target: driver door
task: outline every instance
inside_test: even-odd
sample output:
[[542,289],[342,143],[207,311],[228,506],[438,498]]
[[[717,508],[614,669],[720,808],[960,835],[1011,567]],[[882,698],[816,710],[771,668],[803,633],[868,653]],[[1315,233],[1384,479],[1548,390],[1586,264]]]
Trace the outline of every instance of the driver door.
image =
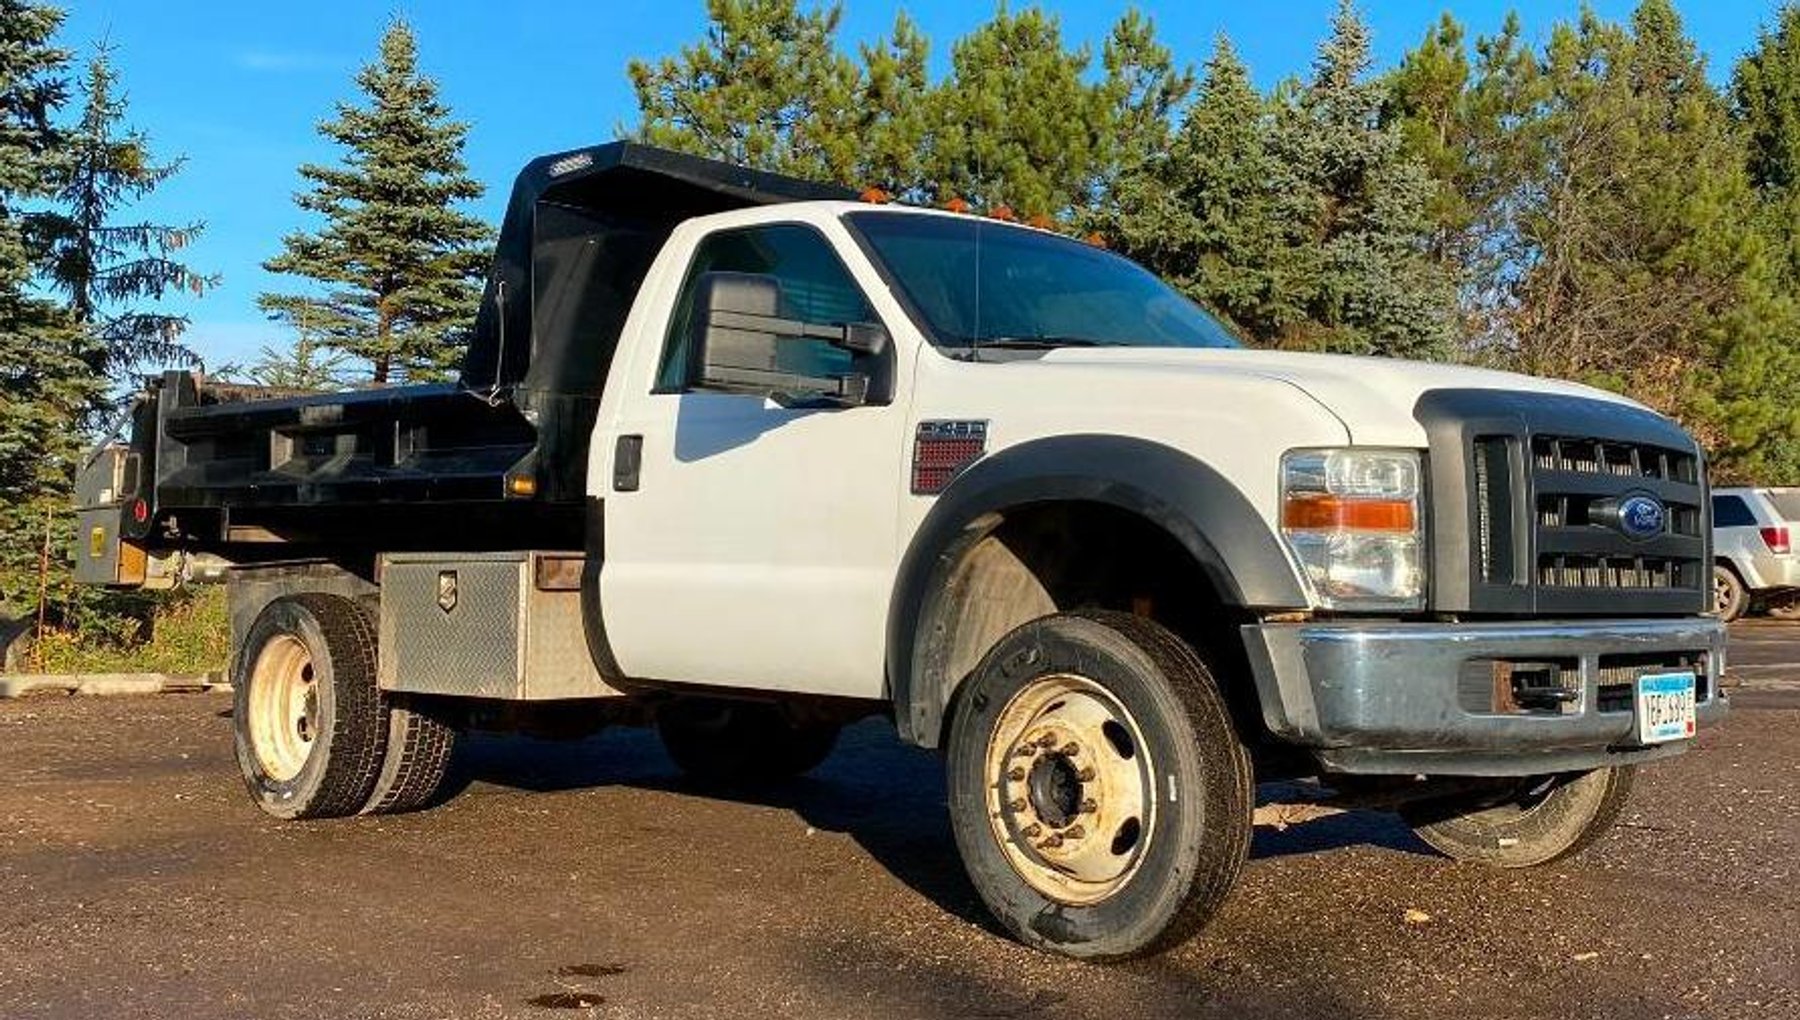
[[[642,445],[637,478],[614,477],[604,497],[606,552],[601,574],[602,605],[611,646],[624,672],[636,678],[877,698],[884,688],[885,618],[894,563],[905,429],[901,405],[783,407],[767,397],[695,391],[685,377],[695,333],[695,287],[702,273],[722,271],[764,274],[780,282],[785,316],[815,323],[877,322],[876,313],[825,235],[809,224],[777,223],[720,230],[703,238],[695,248],[665,331],[656,376],[648,394],[624,401],[615,434],[598,441]],[[850,354],[823,341],[783,341],[784,367],[816,376],[848,369]]]

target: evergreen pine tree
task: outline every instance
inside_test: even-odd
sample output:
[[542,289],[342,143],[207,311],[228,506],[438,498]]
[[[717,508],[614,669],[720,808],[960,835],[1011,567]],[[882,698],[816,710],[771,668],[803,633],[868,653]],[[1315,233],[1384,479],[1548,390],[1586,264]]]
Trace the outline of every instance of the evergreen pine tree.
[[[836,35],[843,11],[838,3],[803,13],[795,0],[707,0],[710,23],[705,40],[657,63],[633,59],[627,69],[643,116],[638,136],[648,143],[752,167],[852,185],[859,169],[857,95],[862,82],[855,64],[837,50]],[[905,47],[916,35],[898,37],[897,66],[883,84],[904,86],[907,76]]]
[[931,92],[927,69],[930,43],[904,11],[897,15],[890,36],[860,46],[863,75],[860,101],[857,105],[854,133],[859,140],[856,166],[845,183],[860,187],[874,187],[903,198],[919,198],[928,128],[927,100]]
[[1754,184],[1765,191],[1789,190],[1800,184],[1800,4],[1789,2],[1780,6],[1773,29],[1765,27],[1759,34],[1756,47],[1742,58],[1735,67],[1730,89],[1734,115],[1744,128],[1748,150],[1748,168]]
[[1269,126],[1268,102],[1252,85],[1248,70],[1226,37],[1220,34],[1201,72],[1197,95],[1169,146],[1123,173],[1113,193],[1116,212],[1104,229],[1121,252],[1139,261],[1236,326],[1249,340],[1272,344],[1287,324],[1305,315],[1289,286],[1294,250],[1275,214],[1271,159],[1265,144]]
[[230,366],[220,370],[219,375],[229,381],[240,378],[254,385],[274,390],[300,392],[319,392],[339,389],[351,382],[347,357],[341,353],[322,350],[314,338],[301,331],[290,348],[261,347],[256,362],[244,367]]
[[347,150],[343,166],[303,165],[299,172],[312,186],[295,197],[300,209],[323,216],[326,224],[316,233],[295,233],[284,238],[282,253],[264,263],[266,269],[315,281],[325,293],[262,294],[258,304],[273,317],[299,328],[302,321],[317,329],[320,344],[367,362],[374,384],[439,377],[454,365],[472,327],[488,256],[489,227],[457,206],[482,195],[484,188],[468,175],[461,154],[468,126],[452,120],[434,81],[418,72],[416,39],[408,23],[396,19],[381,38],[378,58],[356,76],[367,105],[339,104],[336,118],[318,125],[321,133]]
[[[82,333],[59,307],[38,295],[31,284],[45,256],[43,223],[34,211],[53,194],[62,164],[64,138],[52,119],[67,96],[66,73],[68,54],[52,42],[64,15],[50,6],[18,0],[0,0],[0,616],[29,616],[38,604],[38,558],[43,545],[47,514],[59,515],[65,506],[74,467],[81,451],[80,426],[101,395],[101,383],[92,368],[95,358]],[[60,564],[67,519],[57,516],[52,558]]]
[[1110,192],[1117,188],[1124,175],[1156,159],[1170,147],[1175,116],[1195,88],[1196,79],[1191,67],[1177,67],[1170,49],[1158,39],[1153,21],[1132,8],[1114,24],[1102,52],[1103,80],[1101,110],[1113,122],[1103,135],[1110,140],[1110,152],[1096,166],[1093,189],[1102,196],[1102,211],[1112,202]]
[[1509,284],[1529,262],[1516,246],[1516,215],[1535,178],[1534,115],[1542,99],[1542,76],[1516,14],[1507,15],[1498,33],[1475,40],[1471,57],[1463,26],[1447,13],[1391,75],[1383,119],[1399,127],[1406,151],[1422,161],[1434,181],[1428,249],[1458,285],[1463,354],[1479,360],[1503,344]]
[[635,136],[646,142],[727,161],[856,187],[872,185],[902,198],[927,203],[961,199],[986,212],[1006,207],[1020,217],[1078,220],[1101,205],[1120,172],[1166,143],[1169,113],[1192,86],[1188,72],[1176,68],[1149,20],[1133,12],[1120,19],[1108,37],[1096,76],[1090,50],[1065,46],[1057,19],[1034,7],[1014,13],[1005,8],[953,46],[949,78],[932,84],[927,73],[928,44],[909,17],[899,15],[889,36],[861,47],[855,60],[836,46],[841,10],[837,3],[804,9],[798,0],[708,0],[710,23],[705,38],[668,58],[632,61],[629,71],[641,114]]
[[1540,52],[1521,45],[1517,22],[1509,19],[1499,35],[1478,41],[1468,73],[1458,74],[1453,53],[1461,33],[1439,33],[1401,62],[1387,114],[1432,169],[1439,191],[1435,230],[1447,263],[1460,266],[1464,319],[1478,357],[1505,367],[1617,389],[1678,418],[1707,445],[1720,478],[1800,479],[1800,358],[1795,357],[1795,304],[1779,272],[1780,261],[1758,227],[1757,200],[1722,99],[1706,82],[1704,62],[1668,0],[1642,0],[1627,27],[1585,11],[1574,23],[1557,24]]
[[1462,25],[1448,12],[1428,31],[1419,46],[1404,55],[1399,67],[1389,77],[1383,120],[1397,124],[1408,151],[1423,161],[1438,185],[1429,210],[1434,224],[1433,250],[1442,258],[1453,261],[1457,238],[1476,216],[1465,175],[1475,172],[1468,104],[1472,74]]
[[1800,4],[1786,3],[1779,10],[1774,28],[1761,31],[1755,49],[1738,61],[1730,87],[1732,113],[1743,132],[1747,149],[1746,164],[1752,185],[1757,191],[1760,209],[1759,224],[1773,251],[1783,284],[1790,293],[1800,291]]
[[933,144],[928,176],[937,199],[961,198],[981,210],[1009,208],[1022,217],[1060,217],[1094,202],[1094,174],[1109,156],[1111,118],[1104,89],[1085,80],[1092,56],[1085,46],[1071,51],[1063,41],[1059,19],[1033,6],[1014,13],[1002,7],[993,18],[953,44],[950,74],[933,96]]
[[1293,347],[1414,357],[1443,357],[1449,353],[1454,335],[1454,292],[1446,272],[1424,252],[1434,185],[1424,165],[1405,150],[1400,131],[1380,120],[1385,84],[1370,76],[1371,42],[1367,26],[1349,0],[1341,0],[1330,35],[1320,48],[1310,80],[1287,88],[1279,100],[1270,141],[1272,181],[1279,219],[1303,231],[1300,244],[1316,250],[1316,265],[1298,268],[1305,318],[1287,327],[1281,343]]
[[110,52],[104,45],[89,59],[82,85],[83,112],[67,139],[66,157],[57,170],[55,211],[40,218],[50,243],[49,282],[64,296],[70,314],[86,330],[101,373],[117,379],[146,364],[192,363],[198,359],[179,340],[187,318],[132,306],[138,300],[160,300],[169,290],[201,294],[216,281],[195,271],[175,258],[203,229],[199,222],[175,225],[117,221],[121,208],[146,196],[180,170],[182,160],[158,164],[142,131],[122,127],[128,104],[118,90]]

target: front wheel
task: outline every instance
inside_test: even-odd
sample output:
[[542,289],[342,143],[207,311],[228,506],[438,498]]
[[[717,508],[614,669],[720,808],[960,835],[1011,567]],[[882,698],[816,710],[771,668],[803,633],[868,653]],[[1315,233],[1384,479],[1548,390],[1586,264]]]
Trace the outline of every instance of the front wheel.
[[1426,800],[1402,806],[1399,813],[1425,843],[1452,859],[1510,869],[1543,865],[1571,856],[1594,842],[1612,826],[1622,812],[1632,785],[1634,766],[1618,766],[1570,776],[1547,776],[1500,794],[1464,794],[1449,798]]
[[993,647],[958,694],[947,748],[950,814],[957,845],[973,885],[995,917],[1025,944],[1075,957],[1112,961],[1160,952],[1197,933],[1222,904],[1248,853],[1253,787],[1250,763],[1211,671],[1187,645],[1157,623],[1117,612],[1088,612],[1047,616],[1017,628]]

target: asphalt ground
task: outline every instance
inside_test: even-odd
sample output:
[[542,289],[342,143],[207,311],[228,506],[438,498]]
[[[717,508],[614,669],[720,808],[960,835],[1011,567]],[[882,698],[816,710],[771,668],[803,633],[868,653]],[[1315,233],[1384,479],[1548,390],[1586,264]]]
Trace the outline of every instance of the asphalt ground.
[[1269,1018],[1800,1018],[1800,741],[1800,625],[1752,623],[1733,630],[1733,716],[1684,757],[1643,770],[1624,822],[1586,854],[1547,869],[1502,874],[1436,857],[1391,815],[1357,811],[1257,832],[1252,861],[1224,910],[1200,938],[1159,959],[1103,969],[1028,951],[996,933],[963,875],[951,844],[937,758],[901,747],[882,724],[859,725],[816,775],[748,800],[704,795],[679,778],[650,734],[620,729],[575,744],[487,738],[459,749],[460,796],[420,815],[298,824],[269,820],[249,804],[230,756],[229,697],[215,694],[112,698],[33,697],[0,703],[0,1018],[672,1017]]

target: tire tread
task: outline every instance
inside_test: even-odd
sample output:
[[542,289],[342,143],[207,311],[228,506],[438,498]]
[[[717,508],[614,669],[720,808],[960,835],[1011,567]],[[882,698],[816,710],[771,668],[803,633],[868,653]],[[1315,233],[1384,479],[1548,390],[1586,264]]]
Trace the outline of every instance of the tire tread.
[[457,738],[456,730],[429,715],[387,698],[389,718],[388,743],[381,771],[362,814],[398,814],[420,810],[434,804],[444,786]]
[[[1155,940],[1122,959],[1157,955],[1192,938],[1207,924],[1235,883],[1250,852],[1255,792],[1254,771],[1243,741],[1230,741],[1221,750],[1233,775],[1230,782],[1221,785],[1222,798],[1207,805],[1208,817],[1226,827],[1227,837],[1211,845],[1212,860],[1203,855],[1197,873],[1197,887]],[[1236,731],[1231,716],[1215,677],[1198,653],[1171,631],[1150,619],[1119,611],[1086,609],[1070,613],[1113,629],[1148,653],[1187,711],[1198,732]]]
[[317,798],[303,817],[342,817],[357,814],[375,785],[385,752],[387,736],[377,688],[377,629],[369,613],[348,599],[324,594],[294,595],[294,600],[314,616],[324,634],[331,659],[336,707],[330,756]]

